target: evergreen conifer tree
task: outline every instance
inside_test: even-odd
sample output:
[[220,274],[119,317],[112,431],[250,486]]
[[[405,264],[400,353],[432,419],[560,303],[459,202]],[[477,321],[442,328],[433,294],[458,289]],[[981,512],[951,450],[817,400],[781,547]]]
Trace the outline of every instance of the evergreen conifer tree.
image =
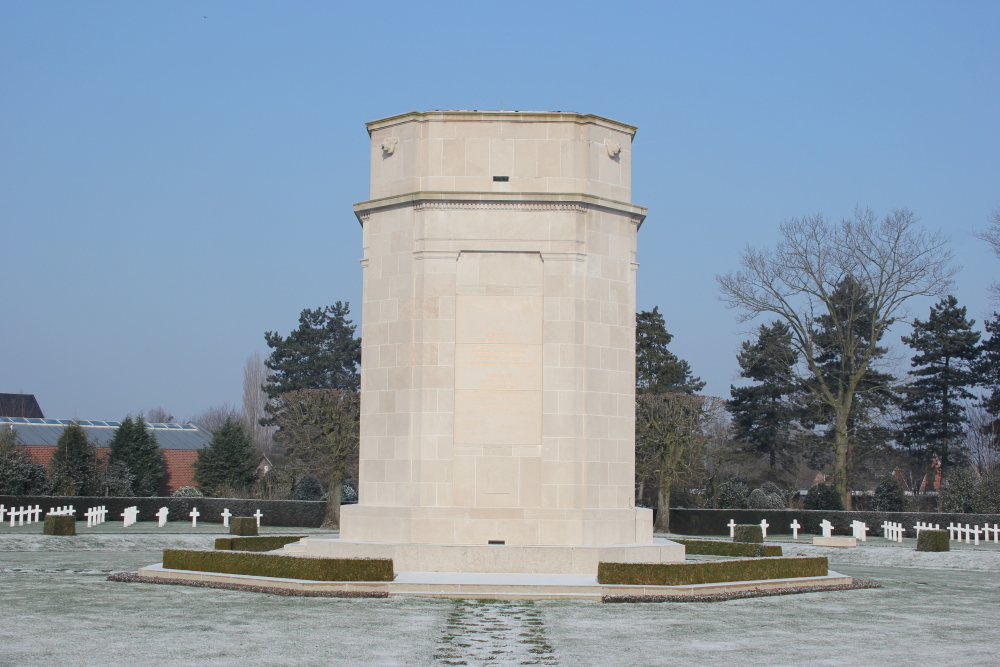
[[299,327],[285,338],[275,332],[265,332],[265,338],[268,346],[273,349],[265,364],[272,372],[265,389],[272,399],[286,392],[302,389],[339,389],[358,390],[361,341],[354,337],[356,327],[348,318],[350,304],[337,301],[334,305],[314,310],[305,308],[300,314]]
[[663,317],[658,311],[658,307],[654,307],[652,311],[640,311],[636,317],[636,388],[638,392],[654,394],[675,393],[693,394],[701,390],[706,384],[697,377],[694,377],[688,363],[669,351],[667,347],[674,337],[666,331]]
[[129,472],[134,476],[133,487],[135,494],[139,496],[151,496],[156,494],[164,469],[164,460],[154,433],[148,428],[143,416],[140,415],[133,420],[130,415],[124,419],[109,442],[109,464],[120,464],[126,466]]
[[770,468],[774,470],[779,463],[788,466],[791,462],[790,430],[798,412],[795,397],[797,390],[794,367],[799,357],[792,346],[792,338],[788,326],[779,320],[769,326],[761,324],[756,341],[745,341],[738,356],[742,377],[752,380],[755,384],[743,387],[731,387],[731,399],[725,403],[733,418],[733,428],[736,439],[746,444],[745,450],[767,455]]
[[80,495],[95,495],[99,493],[100,473],[95,444],[90,441],[84,428],[74,421],[66,426],[58,439],[55,451],[49,464],[53,495],[75,496]]
[[44,466],[32,461],[26,449],[17,437],[17,433],[7,425],[0,429],[0,495],[41,495],[47,493],[49,489],[49,484],[47,472]]
[[215,432],[209,446],[198,451],[194,477],[201,491],[207,495],[213,495],[228,488],[238,490],[242,489],[254,481],[258,459],[253,441],[240,422],[228,417],[222,427]]
[[914,379],[905,390],[904,409],[904,426],[900,434],[901,442],[911,449],[937,455],[943,467],[955,463],[956,445],[964,434],[967,420],[962,400],[974,398],[969,389],[977,380],[974,368],[979,352],[978,343],[981,334],[971,329],[975,321],[966,319],[966,308],[958,306],[954,296],[948,296],[932,307],[928,321],[914,320],[912,335],[901,339],[918,353],[911,358],[911,365],[916,369],[909,372]]
[[983,406],[994,419],[1000,419],[1000,313],[994,313],[992,318],[984,321],[984,327],[991,336],[979,343],[977,361],[974,368],[976,375],[976,384],[982,388],[986,394],[983,401]]

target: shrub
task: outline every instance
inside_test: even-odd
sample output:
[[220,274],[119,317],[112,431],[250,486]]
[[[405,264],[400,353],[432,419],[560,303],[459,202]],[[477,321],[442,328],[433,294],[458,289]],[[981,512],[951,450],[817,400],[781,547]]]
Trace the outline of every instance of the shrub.
[[685,545],[687,555],[715,555],[735,557],[779,557],[783,555],[782,547],[777,545],[771,545],[704,540],[695,540],[673,539],[673,541]]
[[295,486],[294,500],[321,500],[324,494],[324,490],[318,479],[313,475],[309,474],[301,478]]
[[50,515],[45,517],[43,530],[43,534],[48,535],[58,535],[69,536],[76,535],[76,523],[75,516],[62,516]]
[[194,486],[184,486],[179,488],[174,492],[173,497],[178,498],[197,498],[204,497],[204,494]]
[[785,509],[787,504],[784,494],[772,483],[768,483],[778,491],[773,493],[770,489],[759,488],[752,491],[747,498],[747,507],[750,509]]
[[267,577],[274,577],[320,581],[393,581],[393,563],[391,559],[349,559],[315,558],[274,554],[228,551],[206,551],[166,549],[163,558],[163,568]]
[[901,512],[905,510],[905,494],[903,488],[897,480],[893,476],[888,476],[881,481],[877,486],[875,490],[874,501],[874,507],[876,511],[897,512]]
[[922,551],[937,552],[950,551],[949,533],[945,530],[937,530],[921,529],[918,535],[917,540],[916,551]]
[[598,563],[598,583],[612,585],[671,586],[724,582],[764,580],[828,575],[827,557],[807,557],[803,558],[773,558],[718,561],[671,563]]
[[254,482],[256,475],[256,469],[259,459],[255,445],[243,425],[231,417],[227,417],[225,423],[214,433],[209,446],[198,450],[198,457],[194,464],[195,470],[194,479],[207,495],[215,495],[224,487],[243,488]]
[[230,521],[230,534],[241,536],[257,536],[259,532],[255,517],[233,517]]
[[805,498],[803,506],[805,510],[843,510],[843,505],[841,497],[833,486],[824,484],[819,484],[810,488]]
[[1000,513],[1000,471],[995,470],[990,473],[983,476],[980,482],[977,486],[974,505],[977,513],[992,514]]
[[748,500],[748,488],[746,484],[739,481],[732,480],[722,484],[719,489],[718,498],[718,505],[719,509],[746,509]]
[[231,537],[217,538],[215,541],[215,550],[221,550],[240,551],[261,552],[270,551],[281,548],[285,545],[293,543],[302,539],[302,536],[262,536],[258,537]]
[[734,533],[733,542],[742,543],[763,543],[763,528],[759,525],[750,524],[752,525],[734,525]]
[[975,504],[978,481],[975,474],[971,469],[961,468],[953,468],[946,477],[941,490],[939,501],[941,511],[948,513],[970,513],[975,511]]

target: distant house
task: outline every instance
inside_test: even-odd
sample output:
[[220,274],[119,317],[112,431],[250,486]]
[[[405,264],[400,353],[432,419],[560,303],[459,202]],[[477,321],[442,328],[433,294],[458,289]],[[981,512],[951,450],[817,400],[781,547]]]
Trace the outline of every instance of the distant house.
[[0,416],[28,418],[45,418],[34,394],[22,394],[0,393]]
[[260,479],[267,475],[273,468],[273,464],[272,463],[267,456],[263,456],[261,460],[256,469],[256,476]]
[[[39,417],[0,416],[0,428],[11,428],[16,432],[20,440],[26,447],[30,456],[36,462],[47,466],[55,450],[57,441],[66,425],[73,421],[81,425],[98,448],[98,456],[107,456],[109,443],[121,422],[112,421],[50,419]],[[182,486],[194,486],[194,463],[197,459],[197,451],[209,445],[212,435],[194,424],[152,423],[147,425],[154,433],[165,460],[165,474],[161,481],[159,493],[169,495]]]

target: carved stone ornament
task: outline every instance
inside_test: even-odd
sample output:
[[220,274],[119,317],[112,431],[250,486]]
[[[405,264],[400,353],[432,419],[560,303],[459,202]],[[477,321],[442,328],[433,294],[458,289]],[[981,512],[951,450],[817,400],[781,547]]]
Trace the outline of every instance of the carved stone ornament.
[[620,144],[612,139],[605,139],[605,145],[609,157],[614,158],[618,156],[621,152],[621,148]]
[[382,151],[386,155],[392,155],[394,152],[399,141],[398,137],[388,137],[382,141],[381,146]]

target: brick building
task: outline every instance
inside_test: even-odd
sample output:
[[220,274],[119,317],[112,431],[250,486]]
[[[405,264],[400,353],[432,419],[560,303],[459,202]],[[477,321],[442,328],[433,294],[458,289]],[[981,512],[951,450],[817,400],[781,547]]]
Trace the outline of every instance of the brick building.
[[[66,426],[73,420],[81,425],[98,448],[98,455],[104,457],[108,452],[108,444],[121,423],[113,421],[50,419],[41,417],[0,416],[0,428],[13,428],[33,460],[44,465],[48,464],[55,450],[57,441]],[[152,431],[165,458],[165,473],[160,484],[160,495],[169,495],[182,486],[193,486],[194,463],[199,449],[208,446],[212,435],[194,424],[152,423],[147,425]]]

